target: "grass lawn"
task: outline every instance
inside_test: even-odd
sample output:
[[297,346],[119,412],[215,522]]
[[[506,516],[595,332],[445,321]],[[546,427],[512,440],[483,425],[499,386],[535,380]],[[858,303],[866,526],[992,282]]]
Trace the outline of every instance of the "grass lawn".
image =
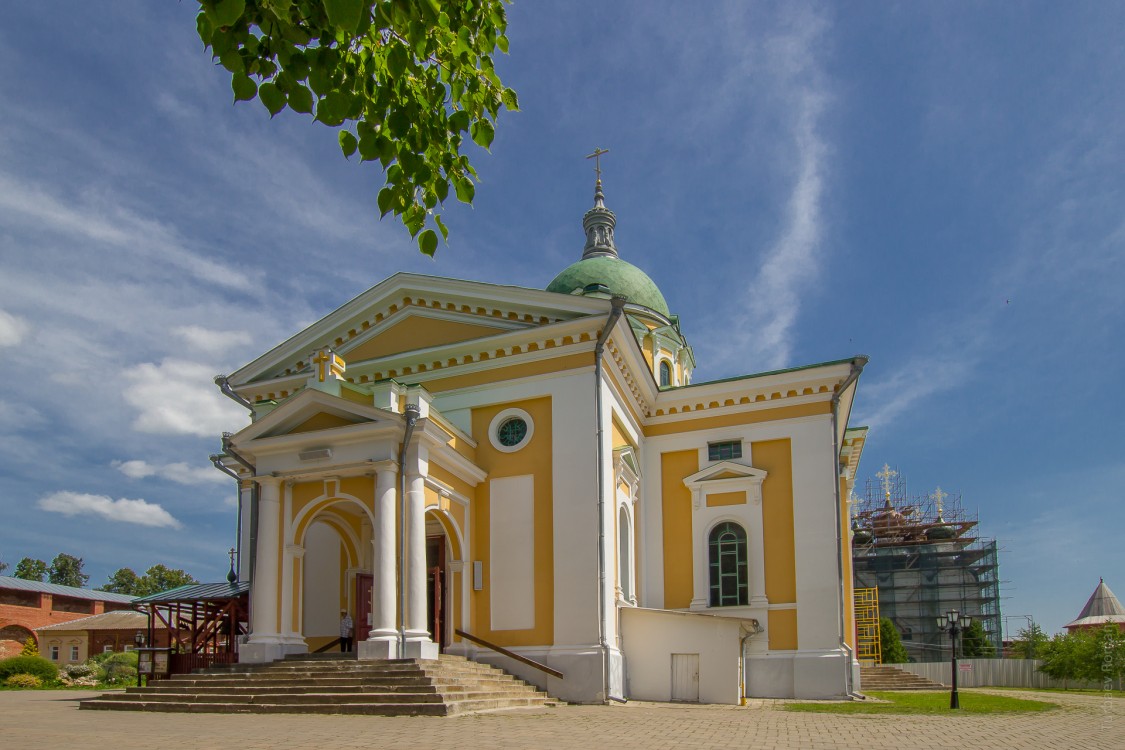
[[1108,696],[1118,698],[1125,698],[1125,690],[1115,690],[1105,691],[1097,689],[1083,689],[1071,688],[1067,689],[1059,688],[1033,688],[1011,687],[990,687],[991,690],[1057,693],[1064,694],[1098,696]]
[[808,702],[785,704],[785,709],[791,711],[818,712],[843,714],[978,714],[1045,711],[1057,708],[1055,703],[987,694],[961,690],[959,694],[960,710],[956,711],[949,708],[950,695],[948,691],[937,692],[919,691],[869,692],[869,696],[886,702],[848,702],[844,703]]

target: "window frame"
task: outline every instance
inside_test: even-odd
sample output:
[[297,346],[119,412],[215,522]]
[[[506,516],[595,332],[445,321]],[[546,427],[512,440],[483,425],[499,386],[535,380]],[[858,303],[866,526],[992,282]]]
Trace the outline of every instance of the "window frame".
[[[719,461],[739,459],[743,458],[742,439],[733,439],[731,440],[717,441],[708,443],[708,461]],[[730,447],[729,455],[724,455],[723,449]]]
[[[746,530],[742,525],[734,521],[726,520],[715,525],[708,534],[707,550],[708,570],[708,607],[748,606],[750,598],[749,590],[748,537]],[[734,593],[723,593],[727,586],[733,579]],[[724,571],[725,564],[733,557],[733,570]],[[729,534],[733,534],[734,539],[723,539]]]

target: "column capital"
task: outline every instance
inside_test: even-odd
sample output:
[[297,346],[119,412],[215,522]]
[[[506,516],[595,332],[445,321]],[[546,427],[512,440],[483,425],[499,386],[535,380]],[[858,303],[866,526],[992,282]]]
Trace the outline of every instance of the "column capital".
[[372,467],[376,473],[382,473],[387,472],[398,475],[398,465],[397,461],[390,459],[386,459],[384,460],[376,461],[372,463]]

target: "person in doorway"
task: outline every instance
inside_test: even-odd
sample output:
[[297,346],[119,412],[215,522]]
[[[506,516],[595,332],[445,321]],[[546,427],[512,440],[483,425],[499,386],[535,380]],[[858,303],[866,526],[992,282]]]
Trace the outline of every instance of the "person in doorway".
[[341,610],[340,633],[341,652],[351,652],[353,647],[354,623],[347,610]]

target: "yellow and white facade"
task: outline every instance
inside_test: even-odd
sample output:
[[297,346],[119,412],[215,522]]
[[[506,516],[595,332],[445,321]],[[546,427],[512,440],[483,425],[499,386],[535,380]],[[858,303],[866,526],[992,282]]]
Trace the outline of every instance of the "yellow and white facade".
[[[408,274],[393,275],[222,381],[223,389],[252,409],[252,424],[224,440],[223,464],[242,479],[242,579],[252,578],[250,638],[241,648],[241,661],[264,661],[325,646],[336,637],[341,609],[356,620],[359,658],[436,658],[440,648],[502,665],[564,699],[588,703],[620,698],[736,703],[744,696],[842,697],[856,690],[846,498],[863,443],[844,436],[863,358],[707,383],[691,383],[695,358],[651,281],[618,258],[599,183],[595,208],[586,216],[587,249],[548,291]],[[559,670],[563,678],[550,677],[458,636],[460,630]]]

